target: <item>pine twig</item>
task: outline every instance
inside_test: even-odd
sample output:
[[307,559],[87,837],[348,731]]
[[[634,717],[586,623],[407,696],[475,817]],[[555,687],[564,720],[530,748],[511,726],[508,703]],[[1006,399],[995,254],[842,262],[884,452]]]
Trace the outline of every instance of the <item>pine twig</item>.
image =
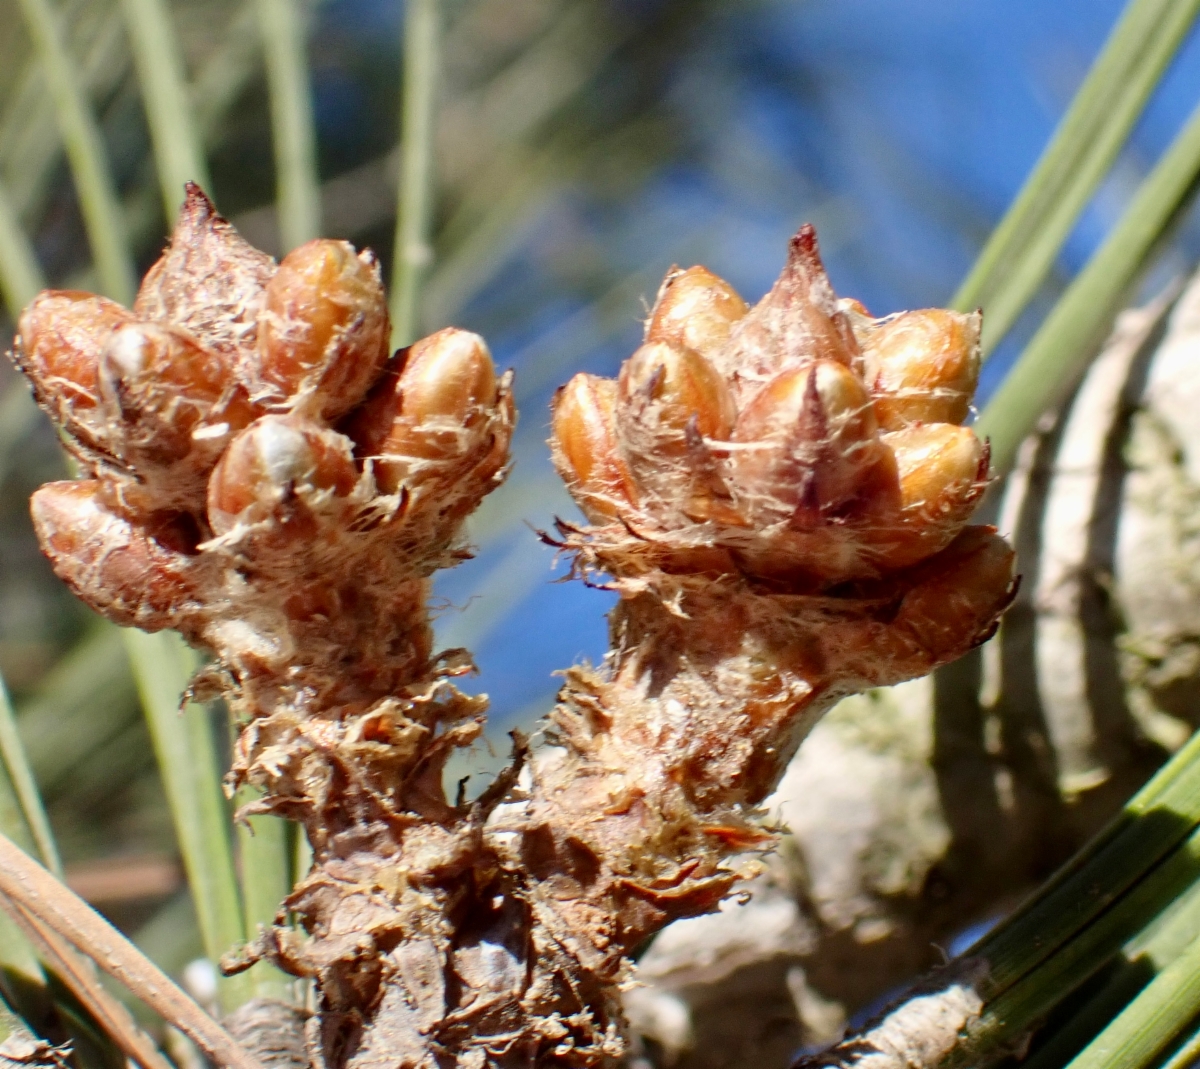
[[62,937],[196,1043],[207,1056],[223,1069],[261,1069],[235,1042],[176,985],[102,917],[26,855],[6,837],[0,835],[0,893],[55,934]]
[[[512,763],[473,804],[443,795],[446,761],[481,734],[486,699],[464,695],[451,681],[472,668],[466,650],[434,651],[428,602],[431,573],[461,560],[461,523],[503,479],[515,415],[509,375],[498,376],[481,337],[447,327],[389,361],[385,301],[376,260],[337,241],[310,241],[276,264],[247,245],[193,187],[169,249],[148,276],[132,312],[96,298],[43,294],[22,318],[18,361],[89,478],[42,486],[31,504],[39,537],[58,574],[110,620],[151,630],[174,628],[214,658],[192,691],[225,694],[240,726],[228,788],[261,790],[239,815],[283,815],[304,825],[313,864],[255,940],[221,959],[230,976],[265,959],[318,988],[311,1039],[331,1068],[364,1069],[378,1061],[501,1069],[516,1063],[601,1067],[624,1052],[620,994],[636,947],[670,920],[713,910],[774,840],[754,816],[807,731],[842,694],[921,675],[986,639],[1013,593],[1011,550],[989,528],[966,526],[987,482],[987,447],[965,426],[978,367],[979,317],[932,309],[878,321],[832,291],[810,226],[796,234],[777,285],[754,309],[703,267],[670,272],[640,347],[614,382],[580,374],[559,393],[554,410],[554,462],[593,526],[560,525],[557,539],[583,578],[602,573],[623,596],[613,615],[614,648],[602,671],[572,668],[550,721],[562,753],[536,762],[518,789],[527,747],[518,737]],[[97,404],[78,400],[92,373],[100,378]]]
[[52,929],[18,907],[11,907],[9,914],[46,963],[104,1028],[106,1033],[126,1056],[144,1069],[171,1069],[170,1063],[159,1053],[152,1040],[136,1025],[127,1009],[98,982],[92,964],[73,950],[69,943]]

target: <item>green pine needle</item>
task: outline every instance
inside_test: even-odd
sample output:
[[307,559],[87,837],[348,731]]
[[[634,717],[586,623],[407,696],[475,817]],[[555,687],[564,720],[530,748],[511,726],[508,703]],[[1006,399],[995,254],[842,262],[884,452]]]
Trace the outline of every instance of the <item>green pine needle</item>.
[[37,49],[55,108],[62,138],[72,173],[101,287],[109,297],[129,305],[136,288],[136,274],[125,230],[125,224],[102,135],[63,41],[58,17],[49,0],[20,0],[30,34]]
[[422,283],[433,259],[430,234],[433,197],[433,142],[441,31],[440,0],[408,0],[404,26],[404,61],[399,202],[396,229],[391,304],[392,348],[411,344],[420,332],[419,297]]
[[298,0],[256,0],[267,69],[276,166],[277,206],[281,240],[285,252],[321,234],[321,211],[314,121],[306,58],[306,26]]
[[170,225],[183,201],[185,183],[193,180],[206,189],[212,188],[194,118],[195,111],[189,95],[181,46],[165,0],[121,0],[151,135],[166,219]]
[[[242,906],[234,868],[229,832],[229,815],[221,784],[221,773],[211,727],[205,709],[194,706],[180,707],[180,698],[198,665],[196,654],[174,633],[147,634],[131,629],[122,632],[143,702],[188,878],[207,955],[213,961],[245,941]],[[223,1010],[228,1013],[253,997],[252,981],[246,974],[220,979],[218,991]]]
[[975,428],[980,437],[990,439],[993,470],[999,475],[1008,472],[1021,441],[1032,431],[1040,414],[1062,401],[1103,337],[1153,251],[1194,194],[1200,169],[1200,108],[1196,110],[1169,149],[1140,186],[1122,218],[1057,303],[985,409]]

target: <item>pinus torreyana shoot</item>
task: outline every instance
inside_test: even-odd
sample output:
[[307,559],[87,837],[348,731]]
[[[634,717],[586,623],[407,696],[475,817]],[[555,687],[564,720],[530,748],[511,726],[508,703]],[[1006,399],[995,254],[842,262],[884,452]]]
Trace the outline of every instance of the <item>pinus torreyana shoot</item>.
[[251,782],[264,792],[254,807],[301,822],[313,847],[313,867],[280,908],[279,925],[224,961],[231,971],[264,957],[319,987],[310,1048],[315,1065],[368,1067],[598,1066],[614,1064],[624,1049],[619,991],[632,975],[629,954],[670,920],[714,909],[773,841],[754,812],[815,720],[842,695],[922,675],[986,639],[1012,594],[1012,552],[990,528],[965,526],[987,480],[987,448],[964,426],[977,373],[979,318],[929,309],[877,321],[831,291],[810,227],[794,238],[781,280],[754,309],[703,267],[668,274],[639,348],[614,380],[578,375],[556,397],[552,446],[557,464],[592,527],[560,523],[557,539],[577,569],[621,592],[611,619],[612,650],[599,669],[572,667],[549,725],[550,746],[518,776],[526,750],[475,803],[450,803],[441,776],[449,753],[480,736],[486,700],[461,694],[451,680],[471,668],[466,650],[434,651],[427,607],[430,574],[465,557],[461,522],[503,478],[514,419],[509,375],[498,376],[481,337],[448,327],[389,357],[384,295],[375,258],[338,241],[311,241],[276,263],[247,245],[192,186],[169,249],[145,279],[132,311],[86,293],[44,292],[22,316],[16,357],[85,476],[41,487],[31,502],[38,535],[57,572],[88,604],[122,625],[177,630],[213,658],[193,689],[227,699],[240,727],[229,788]]

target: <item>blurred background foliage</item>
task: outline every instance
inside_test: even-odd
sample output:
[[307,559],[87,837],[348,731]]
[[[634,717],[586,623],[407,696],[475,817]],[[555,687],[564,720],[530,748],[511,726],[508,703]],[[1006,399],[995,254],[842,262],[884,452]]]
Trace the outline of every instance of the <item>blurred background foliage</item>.
[[[557,668],[604,653],[606,594],[554,582],[554,556],[529,530],[576,513],[549,464],[545,441],[551,392],[578,369],[610,374],[637,344],[643,312],[670,264],[704,263],[756,300],[779,272],[788,236],[806,219],[817,224],[834,284],[876,313],[947,303],[1037,158],[1124,5],[1110,0],[444,0],[432,160],[431,247],[417,318],[421,333],[452,323],[484,333],[500,365],[514,367],[521,418],[510,479],[471,522],[476,558],[438,581],[441,643],[472,648],[482,673],[474,685],[492,695],[496,753],[509,726],[532,723],[552,704]],[[201,953],[168,810],[124,645],[56,582],[37,550],[25,508],[32,488],[64,471],[54,433],[22,403],[24,386],[7,367],[0,374],[0,669],[16,699],[20,729],[72,883],[172,970]],[[278,257],[307,229],[375,248],[388,270],[394,259],[405,14],[401,0],[176,0],[170,3],[214,199],[250,240]],[[101,289],[52,93],[30,32],[37,11],[58,13],[69,62],[96,118],[138,272],[156,259],[169,227],[130,30],[139,29],[137,0],[0,0],[0,241],[16,225],[32,242],[23,280],[8,273],[0,347],[9,347],[18,295],[39,274],[56,287]],[[1191,39],[1173,64],[1116,165],[1075,226],[1053,273],[985,370],[984,401],[1073,274],[1089,259],[1200,96],[1200,40]],[[316,201],[277,183],[278,77],[279,13],[295,17],[310,79]],[[1150,292],[1200,257],[1200,225],[1188,217],[1142,286]],[[458,770],[483,772],[494,763],[485,746]]]

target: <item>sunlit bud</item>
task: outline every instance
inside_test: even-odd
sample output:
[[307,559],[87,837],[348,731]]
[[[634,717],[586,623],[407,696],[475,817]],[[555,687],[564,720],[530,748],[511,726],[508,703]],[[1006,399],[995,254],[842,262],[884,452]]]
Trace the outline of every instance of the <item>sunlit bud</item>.
[[695,266],[683,271],[675,270],[668,274],[660,289],[646,331],[646,342],[664,342],[681,349],[692,349],[707,358],[728,339],[733,324],[747,313],[748,305],[729,284],[702,266]]
[[31,498],[31,512],[40,543],[56,573],[88,604],[120,625],[152,630],[183,627],[185,606],[196,596],[189,573],[189,559],[110,509],[106,504],[103,483],[96,481],[46,483]]
[[730,461],[739,493],[762,519],[790,517],[801,525],[819,520],[820,515],[857,495],[864,477],[886,457],[868,395],[852,371],[835,361],[820,361],[797,370],[783,372],[767,383],[739,415],[733,438],[736,443]]
[[573,496],[586,516],[595,523],[607,522],[629,507],[632,499],[630,474],[619,453],[615,436],[615,408],[617,400],[617,385],[615,381],[580,373],[559,390],[554,400],[551,442],[555,464]]
[[235,383],[225,358],[199,344],[190,334],[179,329],[138,322],[123,325],[110,335],[101,360],[99,386],[104,412],[114,429],[114,451],[137,466],[172,463],[192,454],[199,461],[215,461],[229,437],[250,423],[255,416],[242,385]]
[[446,328],[414,344],[380,379],[363,405],[347,420],[343,430],[354,441],[356,454],[361,458],[375,458],[374,468],[377,485],[384,493],[395,493],[408,466],[405,459],[452,460],[477,447],[475,428],[497,400],[498,383],[489,350],[480,335],[455,328]]
[[208,515],[213,531],[222,535],[240,524],[253,524],[281,514],[281,507],[300,501],[311,513],[352,492],[358,477],[347,438],[298,417],[267,416],[252,424],[230,444],[211,476],[208,491]]
[[110,335],[115,328],[132,320],[131,312],[103,297],[76,291],[43,291],[20,315],[16,358],[18,365],[31,381],[38,402],[64,430],[91,443],[102,430],[98,422],[99,387],[98,372],[101,355]]
[[932,555],[950,543],[969,518],[987,484],[987,448],[969,428],[948,424],[915,424],[898,431],[885,433],[880,437],[895,457],[894,485],[861,495],[850,520],[881,566],[888,568],[907,567]]
[[367,392],[386,362],[389,328],[384,293],[377,261],[369,251],[358,256],[347,242],[316,239],[288,253],[266,287],[258,334],[258,365],[254,399],[270,405],[297,409],[331,421],[353,408]]
[[966,418],[977,381],[980,363],[979,344],[981,317],[978,312],[967,315],[939,308],[904,313],[871,332],[864,343],[863,356],[866,378],[872,390],[876,412],[883,428],[892,431],[912,422],[960,423]]
[[986,481],[986,448],[970,428],[943,423],[913,425],[899,431],[883,434],[883,440],[895,454],[900,477],[901,507],[906,511],[919,510],[926,522],[965,522]]
[[694,349],[683,349],[661,342],[651,342],[638,349],[622,366],[618,379],[618,397],[622,405],[632,405],[650,414],[659,427],[681,432],[694,417],[697,429],[703,437],[723,440],[728,438],[736,417],[736,408],[725,382],[713,366]]

